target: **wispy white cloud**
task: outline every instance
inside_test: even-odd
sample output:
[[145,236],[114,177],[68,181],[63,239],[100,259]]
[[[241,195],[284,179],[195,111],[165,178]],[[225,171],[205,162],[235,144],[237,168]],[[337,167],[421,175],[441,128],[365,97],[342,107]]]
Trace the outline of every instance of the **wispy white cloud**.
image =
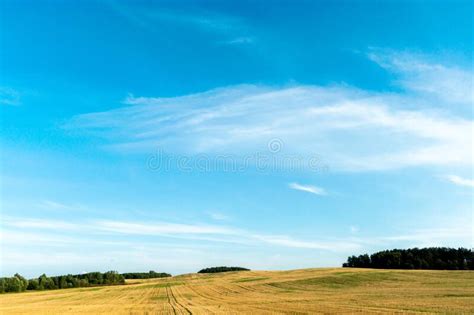
[[[26,245],[31,244],[51,246],[55,247],[59,246],[63,246],[71,244],[71,240],[67,237],[63,235],[62,237],[57,237],[57,235],[52,235],[44,233],[32,232],[25,231],[22,229],[11,230],[2,228],[0,231],[0,242],[4,245]],[[10,225],[13,227],[22,227],[15,225]],[[72,242],[76,242],[75,238]],[[50,224],[49,228],[53,227]],[[32,227],[37,229],[37,226]]]
[[[57,235],[58,230],[53,228],[53,224],[46,227],[30,226],[26,229],[11,229],[19,226],[12,225],[7,229],[4,228],[0,229],[0,241],[2,245],[25,246],[59,247],[73,246],[78,245],[99,246],[97,245],[118,246],[131,245],[131,243],[122,241],[112,240],[99,240],[94,237],[94,235],[68,235],[61,231],[61,234]],[[68,230],[76,232],[78,230]]]
[[316,186],[308,185],[304,185],[296,183],[290,183],[288,186],[292,189],[306,192],[311,193],[317,195],[327,195],[327,192],[322,188]]
[[[280,153],[290,156],[302,156],[308,159],[316,155],[326,161],[333,170],[354,171],[374,171],[419,166],[469,166],[473,164],[472,133],[474,126],[471,117],[457,115],[448,111],[453,100],[436,96],[427,104],[429,91],[414,93],[409,90],[393,93],[366,91],[342,85],[329,87],[299,85],[280,88],[246,85],[216,89],[202,93],[178,97],[164,98],[128,97],[124,102],[128,106],[106,112],[92,113],[77,116],[65,127],[84,130],[109,139],[112,148],[126,152],[150,152],[159,148],[169,153],[196,154],[234,154],[245,156],[264,150],[268,141],[275,138],[281,139],[283,146]],[[408,73],[407,67],[415,67],[419,72],[426,68],[410,63],[392,62],[394,68],[403,73]],[[457,86],[463,96],[471,84],[460,79]],[[418,82],[415,75],[407,84],[414,87]]]
[[[296,239],[287,235],[256,234],[246,230],[224,226],[168,223],[164,222],[133,223],[118,221],[106,221],[84,222],[75,223],[66,221],[41,219],[3,217],[0,232],[0,241],[11,243],[51,243],[50,245],[59,245],[77,243],[87,243],[89,238],[84,236],[99,235],[108,236],[102,232],[124,235],[161,236],[168,237],[189,235],[191,240],[200,239],[192,237],[192,235],[216,235],[220,238],[203,238],[203,240],[234,242],[239,244],[254,245],[260,243],[277,245],[286,247],[316,249],[339,250],[345,250],[356,249],[367,244],[386,244],[390,242],[409,242],[435,245],[442,241],[458,240],[469,240],[472,234],[472,228],[469,223],[461,225],[444,227],[417,229],[396,235],[384,236],[372,236],[366,239],[362,237],[336,240],[312,239]],[[112,242],[105,240],[97,241],[102,244],[123,245],[124,241],[118,241],[112,237]],[[350,226],[351,233],[360,232],[358,227]],[[131,239],[127,239],[126,243],[131,244]],[[74,232],[65,236],[64,232]],[[62,234],[59,238],[57,233]],[[231,238],[222,239],[227,236]]]
[[238,37],[228,40],[223,41],[220,43],[230,45],[251,44],[256,40],[252,37],[248,37],[244,36],[245,37]]
[[211,211],[213,212],[207,212],[207,213],[213,220],[222,221],[226,221],[230,219],[231,218],[227,215],[219,212]]
[[419,54],[403,53],[376,50],[369,53],[369,58],[389,70],[396,73],[401,77],[397,82],[407,89],[428,96],[434,96],[446,103],[451,104],[459,104],[468,105],[471,109],[474,99],[473,89],[474,79],[474,74],[471,69],[465,69],[452,65],[448,66],[436,61],[429,61],[430,57]]
[[95,227],[101,230],[126,234],[153,235],[196,234],[236,234],[237,232],[230,228],[218,226],[206,225],[201,225],[181,224],[162,222],[155,222],[152,224],[123,222],[117,221],[99,221],[95,223]]
[[354,234],[354,233],[358,233],[360,229],[358,226],[350,226],[350,232]]
[[[307,240],[300,240],[284,235],[275,235],[253,234],[248,231],[240,229],[218,226],[162,223],[142,224],[137,224],[121,222],[98,222],[96,227],[102,230],[125,234],[152,235],[166,236],[204,234],[219,235],[219,238],[202,238],[203,240],[219,242],[227,242],[241,244],[251,245],[255,246],[261,243],[293,248],[322,249],[336,251],[345,250],[349,248],[358,248],[358,244],[344,240],[339,241]],[[193,236],[192,239],[200,239]]]
[[474,187],[474,180],[470,179],[463,178],[459,176],[455,175],[449,175],[445,176],[445,179],[454,184],[460,186],[470,187]]
[[[346,238],[301,237],[297,238],[287,235],[255,233],[251,231],[224,226],[214,226],[194,224],[182,224],[158,222],[134,223],[118,221],[65,221],[10,217],[1,221],[0,238],[2,245],[3,270],[5,274],[17,272],[23,267],[41,266],[41,272],[69,273],[72,267],[91,271],[99,269],[127,271],[130,266],[140,269],[147,268],[151,265],[158,265],[166,271],[189,272],[197,269],[196,265],[211,265],[219,263],[245,263],[240,255],[235,255],[237,246],[256,259],[261,253],[264,260],[267,255],[261,249],[283,251],[299,251],[305,257],[318,256],[323,250],[325,258],[333,254],[336,261],[355,253],[371,252],[393,246],[467,246],[471,243],[472,227],[468,224],[438,228],[407,230],[403,233],[392,235],[350,237]],[[299,256],[284,254],[282,259],[297,257],[292,263],[294,267],[302,267]],[[257,262],[258,268],[268,269],[272,265],[271,261]],[[77,252],[86,247],[90,257],[86,259]],[[68,267],[61,271],[58,261],[68,260]],[[193,256],[192,262],[182,258],[187,255]]]
[[[348,240],[330,240],[296,239],[287,235],[256,234],[251,231],[225,226],[198,224],[183,224],[164,222],[154,222],[142,223],[106,220],[100,221],[74,223],[66,221],[18,218],[9,218],[2,222],[1,237],[6,238],[12,235],[12,240],[21,242],[27,239],[37,238],[38,242],[51,240],[51,246],[61,246],[68,244],[85,242],[83,237],[93,235],[107,238],[107,235],[166,237],[186,241],[204,241],[214,243],[230,243],[248,246],[259,246],[270,245],[293,248],[321,249],[335,251],[342,251],[351,248],[357,248],[359,244]],[[62,233],[59,242],[54,241],[55,235],[50,233]],[[69,231],[74,233],[65,236]],[[115,243],[113,236],[111,240]]]
[[20,94],[17,90],[7,87],[0,87],[0,104],[3,105],[13,105],[13,106],[22,104],[21,103],[20,96]]
[[185,12],[181,11],[167,10],[161,9],[161,10],[147,14],[149,18],[156,19],[173,23],[187,24],[188,25],[206,31],[226,34],[230,34],[246,28],[245,23],[240,19],[238,17],[226,15],[214,12],[206,11]]
[[173,10],[162,7],[155,10],[141,9],[121,3],[109,3],[110,7],[132,24],[151,32],[154,32],[161,29],[163,24],[168,24],[189,27],[190,32],[202,32],[216,35],[226,39],[218,41],[218,43],[233,45],[240,44],[245,44],[253,42],[254,37],[248,36],[250,32],[250,28],[242,18],[213,11],[201,10]]
[[43,200],[37,205],[41,208],[51,210],[80,210],[85,209],[83,206],[75,204],[67,204],[56,201],[48,200]]
[[63,230],[72,231],[80,229],[80,226],[77,224],[64,221],[60,220],[44,219],[28,218],[15,218],[3,216],[2,219],[2,225],[6,225],[12,227],[23,229],[42,229]]
[[417,229],[411,232],[392,236],[382,237],[378,238],[382,241],[389,242],[401,242],[409,245],[410,246],[426,247],[433,246],[452,246],[456,247],[462,244],[468,244],[472,243],[472,237],[473,235],[472,226],[469,225],[465,226],[450,227],[436,228]]
[[334,251],[342,251],[359,249],[362,245],[348,240],[332,241],[300,240],[291,238],[287,236],[273,235],[254,235],[255,238],[264,242],[265,243],[276,245],[293,248],[318,249]]

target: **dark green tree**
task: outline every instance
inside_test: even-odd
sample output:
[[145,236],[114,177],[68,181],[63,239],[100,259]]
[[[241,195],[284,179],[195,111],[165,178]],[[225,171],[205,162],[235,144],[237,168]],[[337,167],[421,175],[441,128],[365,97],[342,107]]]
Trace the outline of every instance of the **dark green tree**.
[[474,254],[472,250],[464,248],[458,248],[433,247],[429,248],[396,249],[377,252],[369,256],[366,254],[358,256],[349,256],[343,267],[375,268],[398,269],[438,269],[459,270],[473,269]]
[[28,285],[27,290],[38,290],[39,288],[39,283],[38,279],[31,279],[28,281]]

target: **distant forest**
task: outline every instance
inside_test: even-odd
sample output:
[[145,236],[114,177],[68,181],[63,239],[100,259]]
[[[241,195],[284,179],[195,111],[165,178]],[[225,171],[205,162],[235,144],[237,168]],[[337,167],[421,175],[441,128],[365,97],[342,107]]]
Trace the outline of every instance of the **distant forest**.
[[104,272],[106,273],[96,272],[74,275],[66,275],[49,277],[44,274],[37,278],[28,280],[16,273],[13,277],[6,277],[0,278],[0,293],[11,292],[22,292],[28,290],[47,290],[69,288],[85,287],[107,285],[117,285],[124,284],[126,279],[143,279],[168,277],[172,275],[165,273],[159,273],[152,271],[145,273],[135,272],[137,273],[128,273],[120,274],[114,271]]
[[171,274],[165,273],[158,273],[154,271],[151,271],[147,272],[142,272],[124,273],[120,274],[126,279],[145,279],[156,278],[171,277]]
[[198,272],[199,273],[215,273],[233,271],[249,271],[250,269],[239,267],[233,267],[221,266],[219,267],[212,267],[203,269]]
[[343,267],[374,268],[393,269],[422,269],[455,270],[474,270],[474,254],[472,250],[463,248],[430,247],[432,248],[393,249],[377,252],[371,255],[366,254],[358,256],[352,256],[348,257],[347,262],[343,264]]

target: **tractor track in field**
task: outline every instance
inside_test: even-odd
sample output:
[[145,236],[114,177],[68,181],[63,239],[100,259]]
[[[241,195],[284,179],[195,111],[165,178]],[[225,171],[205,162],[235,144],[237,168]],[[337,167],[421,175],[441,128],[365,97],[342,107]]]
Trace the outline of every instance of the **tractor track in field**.
[[[207,296],[201,293],[195,289],[192,285],[189,285],[185,287],[190,291],[194,292],[195,295],[201,298],[205,301],[216,301],[216,300],[208,298]],[[204,309],[206,312],[206,314],[215,314],[215,311],[213,311],[207,306],[201,305],[200,307]]]
[[198,290],[191,286],[189,286],[187,287],[191,289],[190,290],[196,293],[196,295],[201,297],[206,300],[214,301],[215,302],[219,302],[223,300],[218,298],[217,298],[210,296],[209,296],[204,293],[199,292]]
[[[176,314],[177,314],[178,309],[180,312],[184,310],[187,314],[193,314],[191,310],[178,301],[178,300],[174,294],[173,290],[171,287],[167,287],[168,302],[172,307],[175,315]],[[175,305],[179,306],[179,310],[176,306],[175,308]]]
[[252,292],[256,292],[257,290],[253,288],[247,287],[249,286],[244,286],[240,284],[233,284],[236,286],[240,288],[245,291]]
[[[193,286],[187,286],[188,289],[193,292],[198,296],[205,300],[215,302],[217,307],[220,307],[221,302],[222,304],[222,299],[211,297],[205,294],[200,292]],[[216,313],[214,312],[209,310],[209,308],[207,308],[208,312],[208,314],[212,313]]]
[[169,293],[169,289],[167,286],[166,291],[168,304],[170,305],[173,311],[173,314],[177,315],[176,309],[175,308],[172,302],[171,303],[171,298]]

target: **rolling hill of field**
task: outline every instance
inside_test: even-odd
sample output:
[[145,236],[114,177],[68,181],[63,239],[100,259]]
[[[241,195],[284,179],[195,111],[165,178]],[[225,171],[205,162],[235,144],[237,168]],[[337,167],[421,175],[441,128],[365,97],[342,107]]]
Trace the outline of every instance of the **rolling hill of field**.
[[211,274],[191,274],[161,279],[139,280],[128,281],[126,285],[18,293],[0,295],[0,313],[5,314],[212,314],[247,314],[284,313],[299,314],[324,312],[325,313],[439,313],[474,314],[474,271],[438,271],[351,269],[334,268],[332,269],[310,269],[286,271],[252,271]]

